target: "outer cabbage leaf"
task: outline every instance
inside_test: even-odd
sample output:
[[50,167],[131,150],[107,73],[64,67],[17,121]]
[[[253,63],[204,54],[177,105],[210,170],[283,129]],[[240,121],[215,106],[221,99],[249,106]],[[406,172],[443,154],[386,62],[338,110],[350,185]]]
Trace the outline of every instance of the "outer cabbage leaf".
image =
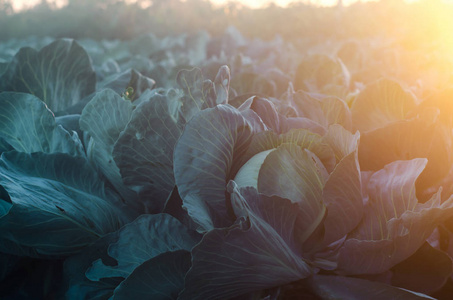
[[81,99],[80,101],[73,105],[57,112],[53,111],[56,117],[62,117],[66,115],[80,115],[82,112],[85,106],[94,98],[95,94],[95,91],[87,96]]
[[[164,214],[160,215],[143,215],[114,233],[109,234],[101,238],[80,253],[67,259],[65,263],[66,282],[70,285],[65,297],[72,299],[105,299],[111,297],[118,286],[125,278],[132,275],[126,286],[121,287],[120,294],[129,293],[129,285],[137,284],[136,279],[149,271],[159,275],[159,271],[166,272],[168,267],[162,267],[160,257],[161,253],[166,257],[173,257],[173,251],[187,253],[200,238],[195,234],[169,215]],[[148,270],[148,265],[159,266],[160,270]],[[178,284],[177,293],[184,287]],[[171,264],[166,260],[162,260],[166,264]],[[137,266],[138,273],[133,273]],[[119,260],[111,257],[110,255],[116,256]],[[125,253],[116,254],[124,250]],[[190,266],[190,253],[188,262]]]
[[[275,111],[266,111],[273,108],[269,104],[267,99],[254,97],[249,98],[237,108],[241,113],[243,117],[247,119],[254,129],[255,132],[259,132],[269,130],[269,124],[273,125],[274,124],[279,124],[278,120],[276,121],[269,119],[270,116],[274,115]],[[256,112],[260,110],[268,115],[263,115],[263,118]],[[266,125],[265,121],[270,121]],[[258,107],[257,111],[254,110]]]
[[318,54],[307,57],[301,62],[297,68],[294,83],[295,90],[302,90],[310,92],[322,93],[342,97],[347,94],[350,82],[350,75],[347,69],[341,61],[341,60],[332,58],[326,55]]
[[207,101],[207,94],[212,92],[212,87],[211,82],[205,81],[201,71],[199,68],[194,68],[190,70],[182,70],[178,72],[176,80],[177,84],[181,87],[184,92],[184,95],[181,100],[183,104],[181,108],[181,113],[186,123],[196,114],[201,110],[206,108],[215,106],[215,104]]
[[232,79],[232,86],[238,94],[246,94],[261,95],[265,97],[279,97],[284,92],[291,80],[290,76],[275,68],[271,69],[270,65],[266,70],[260,71],[246,71],[236,74]]
[[337,164],[324,185],[322,200],[327,209],[326,217],[323,223],[325,234],[323,238],[323,245],[325,246],[343,237],[355,227],[356,227],[362,218],[363,212],[362,179],[358,159],[359,133],[352,134],[339,125],[333,125],[329,127],[327,134],[323,137],[323,141],[329,144],[334,150]]
[[63,127],[57,125],[53,113],[48,109],[44,103],[34,96],[29,94],[10,92],[4,92],[0,94],[0,140],[5,144],[10,146],[15,150],[28,153],[37,152],[54,153],[58,152],[67,153],[73,155],[83,155],[83,147],[76,133],[71,136]]
[[96,83],[95,73],[88,55],[82,47],[75,41],[68,39],[62,39],[51,43],[38,51],[31,48],[21,48],[9,65],[7,69],[0,78],[0,91],[14,91],[32,94],[44,101],[51,110],[57,112],[74,105],[86,96],[94,92]]
[[450,144],[450,139],[436,121],[437,115],[437,111],[424,110],[424,113],[411,120],[404,120],[390,124],[384,127],[362,134],[359,150],[359,159],[362,170],[371,170],[376,171],[384,167],[385,165],[397,160],[404,160],[423,157],[428,158],[428,164],[418,180],[417,185],[419,196],[421,196],[424,190],[440,182],[449,172],[452,159]]
[[347,39],[340,42],[341,44],[340,48],[337,50],[336,55],[349,67],[353,70],[360,70],[363,66],[365,54],[365,49],[363,44],[358,40],[353,40]]
[[326,246],[333,242],[342,238],[359,224],[363,215],[363,205],[361,179],[360,170],[356,151],[346,156],[339,162],[334,170],[330,175],[324,187],[322,197],[323,202],[327,209],[326,216],[323,224],[324,228],[323,245]]
[[83,132],[80,128],[79,119],[80,121],[80,114],[64,114],[66,115],[57,116],[55,117],[55,121],[57,125],[61,125],[63,128],[69,132],[76,132],[80,140],[83,136]]
[[183,89],[184,95],[181,99],[182,104],[181,109],[181,116],[183,119],[183,123],[186,123],[201,110],[214,107],[218,104],[226,104],[228,100],[228,92],[230,81],[230,73],[229,69],[226,65],[220,67],[214,82],[204,79],[204,78],[200,69],[196,68],[189,70],[182,70],[178,72],[176,80],[178,85]]
[[8,201],[6,201],[2,199],[0,199],[0,218],[7,214],[12,206],[12,204]]
[[65,298],[72,300],[82,300],[89,299],[100,300],[107,299],[113,295],[114,290],[123,279],[121,278],[106,278],[100,281],[90,281],[85,275],[86,271],[96,259],[102,259],[103,262],[114,266],[115,262],[107,253],[108,246],[118,240],[118,231],[108,234],[97,240],[91,245],[83,249],[80,253],[71,256],[64,261],[64,282],[67,287]]
[[7,70],[8,64],[8,63],[1,61],[0,62],[0,75],[1,75]]
[[[325,127],[317,122],[316,118],[311,119],[312,116],[306,117],[288,117],[279,113],[278,110],[278,106],[279,102],[274,101],[264,98],[256,96],[251,96],[239,106],[238,110],[240,110],[246,118],[259,124],[264,123],[264,128],[262,131],[267,130],[272,131],[277,134],[285,134],[294,129],[305,129],[317,134],[324,135],[326,131],[327,126]],[[334,116],[328,116],[333,119],[332,123],[341,122]],[[331,112],[326,108],[325,114],[329,114]],[[319,113],[323,114],[324,112]],[[341,108],[340,113],[341,115]]]
[[215,104],[227,104],[228,102],[229,95],[230,75],[230,70],[228,66],[224,65],[220,67],[213,83],[214,84],[215,94]]
[[168,214],[174,217],[189,228],[195,230],[200,226],[196,223],[195,223],[183,206],[183,202],[179,194],[177,187],[175,186],[172,192],[167,200],[166,205],[162,213]]
[[[117,75],[121,73],[121,69],[118,63],[115,59],[111,58],[108,58],[104,60],[100,66],[99,65],[100,62],[96,62],[96,60],[92,52],[88,50],[89,53],[92,59],[94,59],[95,68],[97,76],[100,80],[99,84],[102,84],[102,82],[112,75]],[[83,45],[86,50],[87,50],[87,46]]]
[[303,117],[290,117],[283,120],[281,128],[282,133],[283,132],[288,132],[292,129],[306,129],[314,133],[322,136],[326,133],[326,129],[322,126],[316,122],[307,118]]
[[13,150],[13,149],[4,139],[0,137],[0,153],[11,150]]
[[370,300],[392,299],[405,300],[420,300],[435,299],[426,295],[413,292],[388,285],[383,283],[370,281],[363,279],[339,276],[315,275],[307,280],[307,284],[314,294],[324,300],[342,299],[355,300],[369,299]]
[[357,147],[359,146],[360,133],[357,131],[354,135],[343,127],[335,124],[328,127],[326,134],[322,137],[322,141],[330,146],[334,152],[337,163],[343,159],[346,156],[355,151],[357,151]]
[[351,108],[354,127],[362,132],[368,131],[383,127],[393,122],[406,119],[408,113],[416,107],[416,99],[411,93],[404,90],[397,82],[387,79],[382,79],[370,84],[361,92],[355,100]]
[[269,197],[258,194],[254,188],[244,188],[239,190],[232,180],[229,186],[229,190],[232,194],[232,204],[238,217],[236,222],[232,227],[221,229],[214,229],[205,234],[202,240],[192,251],[192,266],[186,276],[185,288],[180,295],[180,299],[228,299],[258,290],[266,289],[289,283],[310,276],[314,270],[300,257],[300,252],[294,240],[294,227],[299,214],[298,204],[292,204],[289,200],[278,197]]
[[184,205],[191,217],[204,229],[208,230],[213,228],[230,226],[233,222],[228,214],[225,195],[226,183],[230,178],[231,167],[234,160],[243,154],[250,141],[252,134],[252,128],[239,111],[228,105],[218,105],[217,107],[204,110],[198,114],[187,124],[181,137],[176,145],[174,157],[174,171],[176,183]]
[[[105,188],[105,183],[99,179],[98,174],[87,164],[85,159],[60,153],[53,154],[35,153],[29,154],[12,151],[2,154],[0,161],[0,183],[8,193],[13,204],[8,213],[0,219],[0,238],[9,240],[19,245],[32,248],[41,255],[67,255],[76,253],[102,236],[119,229],[122,225],[130,221],[127,210],[122,204],[118,196]],[[8,253],[12,249],[6,245],[1,244],[1,251]]]
[[338,259],[339,271],[346,274],[377,274],[385,271],[409,257],[416,252],[430,235],[436,226],[448,217],[453,212],[453,196],[441,204],[440,190],[432,196],[430,200],[423,204],[417,202],[415,187],[415,182],[426,165],[427,159],[414,159],[409,161],[397,161],[385,166],[382,170],[375,172],[370,178],[367,185],[368,200],[365,206],[364,216],[362,221],[357,228],[350,233],[340,250]]
[[122,178],[125,185],[139,194],[140,199],[144,204],[147,212],[156,213],[162,212],[166,201],[175,184],[173,172],[173,156],[175,145],[181,134],[182,130],[177,120],[177,116],[171,109],[173,99],[150,91],[144,94],[137,101],[141,102],[132,113],[131,119],[124,130],[120,135],[113,148],[113,158],[121,173]]
[[280,117],[273,103],[265,98],[255,97],[251,97],[241,105],[241,106],[237,109],[246,114],[251,114],[251,112],[247,112],[248,109],[256,113],[261,120],[261,122],[265,124],[267,128],[267,130],[271,130],[276,133],[280,134],[282,132],[281,127],[280,121]]
[[117,94],[121,95],[125,92],[127,88],[132,87],[133,89],[133,93],[127,97],[133,101],[140,97],[146,90],[150,90],[154,88],[157,83],[152,79],[143,75],[139,72],[133,69],[129,69],[119,74],[115,74],[111,75],[103,80],[99,85],[98,89],[102,89],[107,88],[114,90]]
[[180,292],[184,286],[184,278],[191,265],[191,255],[189,251],[179,250],[174,252],[167,252],[160,255],[145,262],[135,269],[128,278],[123,281],[116,289],[113,296],[113,300],[118,299],[139,299],[162,300],[176,300]]
[[302,90],[294,94],[294,101],[299,117],[305,117],[316,122],[326,128],[334,124],[339,124],[347,129],[351,129],[352,124],[351,113],[346,103],[338,97],[325,97],[319,99]]
[[439,121],[443,124],[448,128],[453,128],[453,117],[451,113],[453,109],[453,104],[451,100],[453,96],[453,88],[449,88],[436,93],[435,93],[427,99],[420,103],[414,111],[414,113],[421,113],[426,110],[433,109],[439,109]]
[[281,95],[278,100],[274,103],[277,107],[279,113],[285,116],[290,118],[299,116],[298,111],[297,112],[295,101],[296,97],[296,93],[294,89],[294,86],[292,82],[289,82],[286,92]]
[[120,277],[126,278],[131,274],[133,270],[146,261],[168,251],[184,250],[190,251],[195,245],[199,241],[199,237],[197,233],[189,229],[172,216],[165,214],[158,214],[156,215],[143,215],[139,217],[133,222],[120,229],[118,233],[118,240],[110,245],[108,249],[108,255],[116,260],[118,264],[112,265],[105,265],[101,259],[96,260],[91,267],[87,270],[86,275],[90,280],[97,281],[103,278]]
[[106,89],[97,94],[85,107],[79,121],[81,129],[89,134],[90,138],[87,147],[87,155],[92,164],[109,180],[126,201],[132,201],[137,197],[134,192],[125,186],[121,177],[120,170],[113,159],[113,151],[115,143],[131,118],[133,110],[133,106],[131,102],[122,98],[112,90]]
[[448,254],[438,249],[432,247],[429,243],[425,242],[412,256],[398,264],[391,269],[392,273],[392,277],[391,279],[392,285],[423,293],[430,294],[435,291],[440,289],[447,281],[451,275],[453,270],[452,265],[452,261]]

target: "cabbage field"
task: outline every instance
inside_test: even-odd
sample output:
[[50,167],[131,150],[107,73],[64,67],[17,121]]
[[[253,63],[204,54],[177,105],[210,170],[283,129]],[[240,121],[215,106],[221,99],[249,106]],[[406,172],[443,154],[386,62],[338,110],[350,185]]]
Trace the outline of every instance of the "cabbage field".
[[[0,299],[174,299],[183,300],[392,299],[453,299],[453,51],[452,22],[416,27],[421,15],[435,9],[425,1],[420,4],[364,3],[348,7],[318,8],[303,4],[284,9],[273,6],[255,11],[232,5],[216,10],[204,2],[192,0],[179,4],[208,6],[213,18],[198,19],[194,26],[168,25],[176,19],[163,18],[155,30],[136,25],[115,31],[121,22],[106,24],[105,34],[98,29],[63,32],[73,23],[39,34],[32,28],[9,27],[0,36]],[[42,8],[22,13],[1,15],[13,25],[44,14]],[[299,34],[279,28],[284,12],[293,17],[299,12],[304,17],[292,25],[302,29]],[[408,25],[394,26],[398,21],[385,14],[392,9],[402,11],[401,20],[417,19]],[[451,6],[434,1],[439,13],[453,11]],[[267,18],[246,22],[249,18],[274,14],[276,23]],[[389,23],[377,29],[372,22],[387,19]],[[65,9],[44,12],[64,16]],[[156,0],[163,15],[166,2]]]

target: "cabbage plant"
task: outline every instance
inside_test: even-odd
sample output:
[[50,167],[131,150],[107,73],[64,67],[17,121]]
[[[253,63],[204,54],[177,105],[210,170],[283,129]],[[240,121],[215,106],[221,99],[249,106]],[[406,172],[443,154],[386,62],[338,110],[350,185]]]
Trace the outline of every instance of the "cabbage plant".
[[[163,38],[148,36],[129,42],[83,41],[84,47],[70,39],[56,40],[38,50],[24,47],[0,67],[0,296],[9,299],[28,298],[109,299],[425,299],[447,286],[453,271],[451,246],[452,184],[451,130],[453,123],[448,111],[451,91],[438,92],[422,100],[394,80],[384,78],[367,84],[354,81],[341,58],[313,54],[302,58],[279,38],[272,42],[248,41],[232,28],[220,40],[228,50],[215,56],[208,36],[201,34],[194,40],[185,37]],[[187,60],[187,53],[199,54]],[[301,64],[291,63],[294,56]]]

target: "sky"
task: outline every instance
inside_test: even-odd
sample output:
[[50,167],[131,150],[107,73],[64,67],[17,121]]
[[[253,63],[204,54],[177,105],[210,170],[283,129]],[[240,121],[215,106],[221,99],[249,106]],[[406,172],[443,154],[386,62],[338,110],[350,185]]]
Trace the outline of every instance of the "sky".
[[[336,4],[337,0],[241,0],[240,2],[245,5],[255,8],[266,6],[268,3],[273,2],[278,5],[285,6],[292,2],[298,2],[296,1],[306,2],[310,2],[318,4],[318,5],[327,6]],[[13,0],[14,11],[17,11],[25,8],[30,7],[40,2],[40,0]],[[209,0],[212,2],[219,5],[224,4],[228,2],[228,0]],[[47,2],[56,3],[62,5],[67,1],[63,0],[51,0]],[[343,4],[347,5],[351,4],[360,0],[343,0]],[[361,0],[364,1],[374,1],[372,0]],[[133,2],[135,0],[128,0]]]
[[[322,6],[331,6],[336,4],[338,0],[240,0],[241,4],[255,8],[264,7],[268,4],[272,2],[280,6],[286,6],[292,2],[310,2]],[[17,11],[28,7],[28,8],[40,2],[40,0],[13,0],[14,11]],[[365,2],[372,1],[380,1],[378,0],[343,0],[344,5],[349,5],[359,1]],[[57,3],[57,5],[61,6],[68,2],[65,0],[48,0],[48,2],[53,3]],[[208,0],[215,4],[221,5],[226,3],[230,0]],[[453,0],[443,0],[443,2],[453,3]],[[407,2],[414,2],[418,0],[404,0]],[[134,2],[138,0],[123,0],[125,1]]]
[[[245,0],[239,2],[243,3],[242,4],[255,8],[266,6],[269,3],[273,2],[278,5],[281,6],[285,6],[291,3],[292,2],[296,2],[298,1],[290,0],[249,0],[243,1]],[[313,1],[307,0],[298,0],[301,2],[310,2],[318,4],[318,5],[327,6],[335,5],[337,2],[337,0],[311,0]],[[211,2],[218,4],[223,4],[228,2],[228,0],[211,0]],[[344,5],[348,5],[354,2],[357,2],[357,0],[343,0]],[[366,0],[369,1],[371,0]]]
[[[322,6],[331,6],[336,4],[338,0],[240,0],[241,4],[254,8],[264,7],[273,2],[278,5],[283,7],[293,2],[310,2],[317,5]],[[35,5],[42,0],[13,0],[13,7],[15,11],[18,11],[25,8],[29,8]],[[349,5],[359,1],[365,2],[374,1],[380,1],[378,0],[343,0],[343,5]],[[47,0],[48,2],[57,4],[57,6],[63,6],[68,0]],[[221,5],[226,3],[230,0],[208,0],[215,4]],[[444,2],[453,3],[453,0],[441,0]],[[419,0],[404,0],[407,2],[415,2]],[[134,2],[138,0],[125,0],[123,1]]]

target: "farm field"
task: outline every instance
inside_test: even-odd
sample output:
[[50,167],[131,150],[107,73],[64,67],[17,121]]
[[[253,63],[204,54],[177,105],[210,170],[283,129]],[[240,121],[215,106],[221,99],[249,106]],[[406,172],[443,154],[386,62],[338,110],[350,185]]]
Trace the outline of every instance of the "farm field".
[[97,2],[73,1],[59,9],[45,1],[30,10],[14,12],[10,1],[0,1],[0,201],[0,299],[204,299],[267,300],[306,299],[453,299],[453,21],[453,4],[436,1],[388,1],[357,3],[350,6],[322,7],[301,3],[284,8],[273,5],[253,10],[236,2],[217,7],[200,0],[155,1],[149,5],[106,0]]

